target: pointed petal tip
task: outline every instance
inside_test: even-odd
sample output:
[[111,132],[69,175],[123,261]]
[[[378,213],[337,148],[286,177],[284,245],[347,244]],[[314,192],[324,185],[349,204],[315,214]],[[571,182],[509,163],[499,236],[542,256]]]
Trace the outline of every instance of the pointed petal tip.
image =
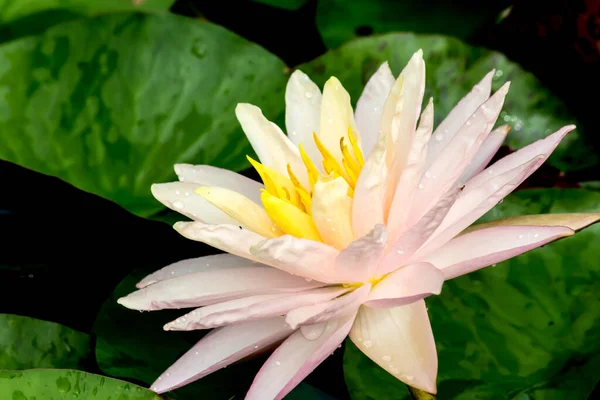
[[420,47],[420,50],[419,48],[415,54],[416,56],[417,54],[417,56],[422,58],[423,56],[423,51]]

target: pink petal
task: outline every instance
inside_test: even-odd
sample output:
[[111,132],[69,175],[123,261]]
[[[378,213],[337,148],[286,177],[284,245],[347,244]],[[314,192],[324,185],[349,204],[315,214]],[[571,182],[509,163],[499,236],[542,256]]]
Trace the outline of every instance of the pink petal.
[[313,136],[313,132],[319,133],[321,99],[322,97],[321,92],[318,87],[306,74],[299,70],[295,70],[291,75],[286,86],[285,101],[286,105],[285,110],[285,119],[288,136],[293,143],[297,146],[302,144],[305,151],[318,168],[320,168],[321,155],[314,142]]
[[289,235],[285,235],[278,238],[265,241],[257,244],[251,250],[253,258],[261,262],[292,274],[327,283],[342,283],[347,282],[348,275],[344,275],[344,271],[338,271],[335,267],[335,260],[340,251],[322,243],[306,239],[300,239]]
[[357,103],[355,113],[356,124],[362,140],[362,148],[364,156],[367,157],[375,146],[378,141],[383,107],[388,96],[395,81],[394,77],[386,61],[379,68],[371,77],[367,83]]
[[250,104],[241,103],[236,106],[236,115],[246,135],[262,164],[272,168],[285,176],[288,176],[287,167],[288,163],[296,175],[305,187],[309,184],[308,177],[304,164],[301,159],[298,149],[281,130],[277,125],[266,119],[259,108]]
[[388,308],[401,306],[412,303],[433,294],[440,294],[444,279],[443,273],[430,263],[423,262],[421,263],[409,264],[391,273],[373,287],[367,301],[363,305],[374,308]]
[[335,268],[340,271],[343,276],[347,276],[352,278],[346,282],[361,282],[366,280],[373,275],[384,253],[387,243],[387,233],[384,225],[376,225],[374,229],[367,235],[353,242],[345,249],[340,252],[335,261]]
[[419,190],[413,194],[411,207],[406,211],[409,215],[408,226],[410,226],[415,222],[448,190],[454,186],[466,167],[474,157],[481,144],[491,130],[501,110],[509,86],[508,83],[501,88],[470,117],[458,131],[454,137],[426,171],[419,184]]
[[428,144],[430,139],[433,126],[433,103],[431,98],[428,105],[423,112],[408,157],[406,166],[402,173],[394,194],[387,220],[387,224],[390,237],[390,242],[395,242],[406,229],[405,225],[407,216],[406,210],[409,206],[413,194],[418,188],[418,184],[423,174],[425,166]]
[[462,235],[452,240],[433,253],[427,256],[424,261],[429,262],[442,270],[446,279],[451,279],[516,256],[562,237],[573,235],[574,231],[567,227],[527,226],[503,226],[484,229]]
[[267,239],[246,228],[244,228],[239,225],[231,225],[227,224],[219,225],[209,225],[198,222],[179,222],[174,225],[174,229],[183,236],[189,239],[202,242],[221,250],[244,258],[253,259],[249,248]]
[[200,186],[215,186],[237,191],[239,193],[250,199],[256,203],[261,205],[260,196],[260,190],[265,187],[260,183],[244,176],[226,169],[205,165],[177,164],[174,167],[175,172],[181,182],[196,183]]
[[433,335],[424,301],[420,300],[404,306],[392,308],[379,308],[361,307],[350,333],[350,338],[359,349],[372,360],[388,372],[406,384],[430,393],[436,393],[437,355]]
[[194,193],[194,190],[200,186],[196,183],[182,182],[169,182],[171,183],[153,184],[151,190],[154,197],[167,207],[186,216],[192,220],[199,221],[209,224],[236,224],[236,220],[228,215],[200,196]]
[[490,179],[491,177],[496,176],[514,168],[540,155],[544,155],[544,160],[548,158],[552,152],[569,132],[575,129],[575,125],[569,125],[562,128],[543,139],[541,139],[499,160],[489,167],[468,181],[469,185],[474,187],[483,183]]
[[188,274],[210,270],[230,268],[237,268],[251,265],[256,263],[250,260],[229,254],[214,255],[184,260],[173,263],[147,276],[135,285],[139,289],[155,283],[161,281]]
[[158,393],[170,391],[199,379],[217,370],[225,367],[251,354],[259,351],[285,338],[293,332],[281,317],[267,320],[254,321],[228,326],[214,330],[208,334],[162,374],[151,386],[152,390]]
[[393,271],[409,261],[417,250],[421,247],[438,227],[444,219],[460,192],[457,188],[448,193],[413,227],[395,243],[391,245],[381,264],[378,269],[378,274],[383,275]]
[[413,56],[405,68],[400,75],[405,77],[402,91],[401,100],[397,103],[394,116],[391,124],[391,134],[393,143],[395,147],[393,163],[391,169],[392,183],[396,185],[402,171],[405,167],[414,138],[417,122],[421,109],[425,85],[425,64],[422,57],[422,51],[418,50]]
[[211,269],[181,276],[159,282],[136,291],[117,301],[127,308],[139,310],[154,310],[170,308],[176,308],[197,307],[231,299],[258,294],[296,292],[325,285],[315,282],[308,282],[304,279],[267,266],[255,266],[219,269]]
[[386,147],[388,143],[388,139],[385,135],[379,141],[373,150],[366,159],[355,186],[352,207],[352,230],[355,238],[360,238],[366,235],[378,224],[384,224],[386,196],[388,191],[388,177],[387,152]]
[[207,329],[239,322],[283,315],[295,308],[318,304],[332,299],[350,290],[339,286],[331,287],[312,289],[300,292],[250,296],[245,298],[232,300],[203,307],[195,310],[180,318],[165,325],[165,330],[184,330]]
[[492,70],[477,84],[473,88],[466,96],[462,98],[437,128],[434,133],[434,139],[430,144],[427,159],[427,165],[431,165],[439,156],[443,150],[450,142],[461,127],[490,96],[492,81],[495,71],[496,70]]
[[283,342],[265,363],[255,378],[245,400],[280,400],[286,395],[339,346],[347,335],[353,323],[354,314],[346,317],[324,323],[321,335],[311,336],[308,340],[300,330],[296,332]]
[[296,328],[301,325],[308,325],[315,324],[351,314],[354,315],[361,304],[367,299],[371,287],[371,283],[366,283],[355,290],[342,296],[318,304],[300,307],[292,310],[286,315],[286,321],[292,328]]
[[510,131],[511,127],[510,125],[503,125],[491,132],[485,141],[484,141],[471,162],[464,171],[462,176],[459,178],[459,182],[464,183],[479,173],[486,167],[503,143],[507,135]]

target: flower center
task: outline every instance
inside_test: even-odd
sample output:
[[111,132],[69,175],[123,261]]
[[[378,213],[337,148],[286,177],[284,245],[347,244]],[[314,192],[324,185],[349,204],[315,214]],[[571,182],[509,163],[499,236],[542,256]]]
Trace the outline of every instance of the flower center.
[[349,187],[347,195],[351,198],[359,175],[364,163],[364,159],[355,134],[350,126],[348,130],[349,145],[341,138],[339,143],[342,156],[340,164],[323,144],[317,135],[313,133],[315,143],[322,157],[322,164],[327,176],[321,173],[306,153],[302,145],[299,145],[300,154],[308,175],[310,187],[304,187],[293,172],[289,163],[287,167],[288,177],[254,160],[248,155],[248,159],[260,175],[265,187],[261,194],[261,200],[268,215],[282,232],[301,238],[322,241],[321,237],[312,217],[312,203],[315,184],[319,182],[324,182],[341,177],[345,180]]

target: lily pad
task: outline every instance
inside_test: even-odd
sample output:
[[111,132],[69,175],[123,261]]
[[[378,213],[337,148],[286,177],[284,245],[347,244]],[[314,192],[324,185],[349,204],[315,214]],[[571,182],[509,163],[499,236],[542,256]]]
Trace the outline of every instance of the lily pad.
[[[561,100],[557,98],[532,75],[499,53],[482,48],[472,47],[456,39],[447,37],[401,33],[396,33],[370,38],[357,39],[310,62],[299,67],[321,85],[332,75],[337,76],[351,94],[353,101],[357,101],[364,86],[370,77],[383,62],[388,61],[393,72],[398,75],[415,51],[423,48],[426,65],[426,85],[424,102],[431,96],[434,100],[436,126],[447,115],[452,108],[486,73],[495,68],[496,72],[492,89],[497,90],[505,81],[511,81],[511,87],[498,123],[513,125],[513,130],[507,137],[506,144],[513,148],[520,148],[553,132],[563,126],[577,122]],[[599,157],[581,140],[582,126],[575,130],[561,144],[549,159],[550,163],[562,170],[573,170],[585,168],[598,163]]]
[[57,25],[38,37],[29,37],[0,46],[0,158],[43,173],[56,176],[79,188],[116,202],[128,210],[142,216],[152,215],[164,207],[150,195],[150,184],[176,180],[172,167],[175,162],[209,164],[235,170],[247,167],[246,154],[251,150],[235,117],[234,109],[237,102],[251,102],[262,107],[266,115],[273,118],[281,113],[287,72],[283,62],[265,50],[216,25],[173,15],[124,14],[107,16]]
[[176,0],[17,0],[0,0],[0,24],[4,24],[37,13],[50,10],[60,10],[69,11],[84,16],[91,16],[103,13],[119,11],[167,11],[173,4]]
[[17,400],[52,399],[72,399],[119,400],[161,400],[160,396],[149,390],[133,384],[101,376],[73,370],[33,369],[35,370],[16,371],[0,370],[0,398]]
[[475,2],[471,0],[430,0],[426,1],[414,0],[355,0],[351,1],[339,0],[319,0],[317,11],[317,25],[323,39],[328,48],[335,48],[348,41],[358,36],[363,36],[374,33],[379,34],[397,31],[421,33],[434,33],[463,38],[471,36],[482,26],[487,23],[493,22],[500,11],[512,3],[506,0],[494,0],[483,2]]
[[0,364],[0,368],[7,369],[54,368],[81,368],[86,362],[92,353],[89,335],[74,330],[62,325],[51,322],[10,314],[0,314]]
[[[444,283],[441,295],[426,299],[439,356],[438,398],[447,399],[587,399],[598,379],[597,371],[600,366],[600,266],[600,249],[597,244],[600,238],[600,225],[594,225],[574,235],[499,264]],[[538,189],[521,191],[510,196],[482,219],[487,220],[526,214],[600,211],[600,193],[571,189]],[[347,343],[344,364],[345,376],[353,399],[410,399],[406,387],[363,355],[356,347]]]
[[256,2],[283,9],[292,11],[298,9],[308,2],[310,0],[253,0]]

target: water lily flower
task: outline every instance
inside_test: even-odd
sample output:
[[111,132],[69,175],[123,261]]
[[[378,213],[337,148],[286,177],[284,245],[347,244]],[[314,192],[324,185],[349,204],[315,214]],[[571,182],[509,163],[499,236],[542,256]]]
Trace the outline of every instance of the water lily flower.
[[181,164],[174,166],[180,181],[153,185],[152,192],[160,202],[190,218],[191,222],[179,222],[173,227],[185,237],[208,244],[228,253],[180,261],[153,273],[138,283],[138,290],[118,301],[130,309],[147,310],[194,308],[191,312],[165,325],[166,330],[213,329],[156,380],[151,389],[159,393],[178,388],[263,349],[279,344],[255,377],[246,399],[281,399],[349,337],[361,351],[389,373],[410,386],[432,393],[436,393],[437,354],[424,298],[441,292],[444,281],[489,266],[566,236],[598,220],[600,214],[567,214],[526,216],[470,226],[538,169],[573,126],[568,126],[487,166],[509,131],[508,125],[493,129],[510,86],[508,82],[490,96],[494,71],[489,72],[454,108],[434,131],[434,103],[430,99],[421,113],[425,83],[425,65],[419,49],[396,80],[386,62],[370,77],[354,111],[348,93],[334,76],[326,82],[322,92],[302,71],[293,72],[285,92],[287,136],[254,105],[238,104],[235,113],[259,160],[249,159],[262,178],[263,184],[232,172],[210,166]]

